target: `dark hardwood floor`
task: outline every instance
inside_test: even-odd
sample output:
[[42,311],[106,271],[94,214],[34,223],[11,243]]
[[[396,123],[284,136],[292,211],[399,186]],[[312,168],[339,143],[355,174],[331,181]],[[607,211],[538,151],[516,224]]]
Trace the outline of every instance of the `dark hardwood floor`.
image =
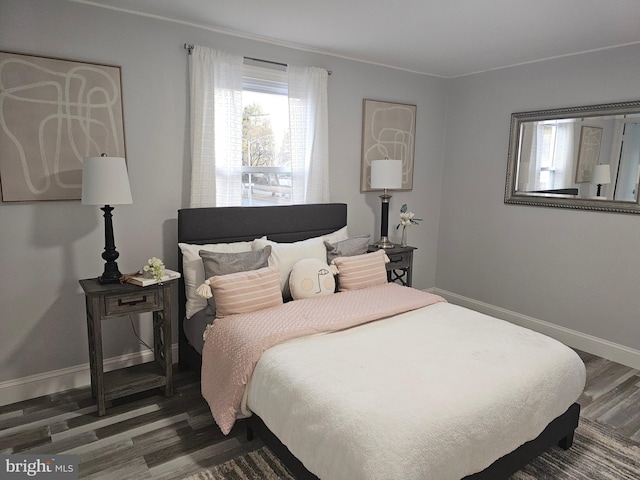
[[[244,422],[240,421],[228,436],[223,436],[213,421],[206,402],[201,397],[199,380],[195,374],[175,369],[175,395],[169,398],[164,397],[160,390],[108,403],[107,415],[98,418],[89,387],[80,388],[0,407],[0,453],[27,453],[78,454],[80,478],[111,479],[180,479],[262,446],[260,440],[246,441]],[[587,385],[580,401],[583,416],[604,424],[626,437],[640,442],[640,372],[598,357],[580,352],[587,368]]]

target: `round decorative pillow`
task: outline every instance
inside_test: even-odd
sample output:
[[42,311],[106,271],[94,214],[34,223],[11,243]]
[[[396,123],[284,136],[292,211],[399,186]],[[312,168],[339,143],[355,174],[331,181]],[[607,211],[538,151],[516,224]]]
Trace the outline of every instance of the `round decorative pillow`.
[[309,258],[298,261],[293,267],[290,275],[289,282],[292,298],[296,300],[318,296],[333,294],[335,291],[335,279],[331,268],[324,261],[314,258]]

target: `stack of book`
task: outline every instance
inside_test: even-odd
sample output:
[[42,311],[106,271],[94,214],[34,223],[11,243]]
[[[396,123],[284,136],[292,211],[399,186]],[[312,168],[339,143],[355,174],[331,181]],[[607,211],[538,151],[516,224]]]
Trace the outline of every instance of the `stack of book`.
[[128,275],[124,275],[124,280],[128,283],[134,284],[143,287],[160,283],[176,279],[181,277],[180,272],[165,269],[164,274],[161,280],[157,280],[154,278],[145,276],[145,274],[139,272],[136,274]]

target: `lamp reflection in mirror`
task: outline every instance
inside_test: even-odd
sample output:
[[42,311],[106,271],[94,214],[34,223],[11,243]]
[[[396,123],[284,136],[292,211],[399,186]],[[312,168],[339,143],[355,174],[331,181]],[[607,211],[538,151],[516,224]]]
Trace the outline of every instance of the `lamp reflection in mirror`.
[[392,248],[395,246],[388,238],[388,225],[389,203],[392,196],[388,194],[388,190],[402,189],[402,160],[395,160],[386,158],[382,160],[371,160],[371,180],[370,184],[372,189],[381,189],[385,192],[380,196],[382,204],[381,227],[381,236],[379,241],[374,245],[380,248]]
[[104,211],[105,227],[105,249],[101,257],[105,260],[104,272],[97,280],[102,284],[119,283],[121,275],[116,261],[119,255],[115,247],[112,220],[112,205],[131,204],[132,200],[125,159],[120,157],[108,157],[103,153],[101,157],[86,157],[83,162],[82,185],[82,198],[81,203],[85,205],[105,205],[100,209]]
[[595,165],[592,181],[591,183],[597,185],[597,191],[596,195],[599,197],[601,194],[601,189],[602,185],[609,184],[611,180],[610,179],[610,165],[606,164],[607,165]]

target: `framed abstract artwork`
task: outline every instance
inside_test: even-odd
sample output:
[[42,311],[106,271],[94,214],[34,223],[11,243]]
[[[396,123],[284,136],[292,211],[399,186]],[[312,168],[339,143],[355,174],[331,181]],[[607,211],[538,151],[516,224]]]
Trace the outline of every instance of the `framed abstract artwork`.
[[115,157],[126,157],[120,67],[46,57],[6,52],[0,52],[0,180],[3,202],[51,200],[72,200],[81,198],[82,161],[86,157],[99,156],[103,153]]
[[603,133],[603,129],[599,127],[583,126],[581,128],[579,146],[576,170],[576,183],[591,183],[593,178],[595,167],[598,163],[600,154]]
[[416,105],[412,105],[364,99],[363,104],[363,123],[360,191],[365,192],[372,191],[370,179],[371,175],[370,171],[371,160],[386,159],[402,160],[403,171],[402,190],[411,190],[413,186],[414,154],[416,126]]

